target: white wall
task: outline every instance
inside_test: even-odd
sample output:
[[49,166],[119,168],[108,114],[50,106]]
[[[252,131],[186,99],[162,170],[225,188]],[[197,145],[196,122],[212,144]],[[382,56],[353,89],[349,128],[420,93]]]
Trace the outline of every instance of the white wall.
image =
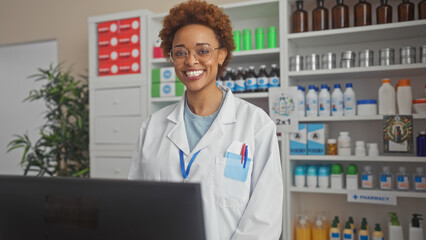
[[0,46],[0,174],[23,175],[23,169],[18,165],[23,152],[22,149],[12,151],[7,153],[7,145],[13,138],[14,134],[23,134],[27,132],[32,142],[39,138],[39,127],[44,124],[43,115],[45,108],[43,100],[32,102],[22,102],[28,96],[30,90],[39,88],[44,82],[35,82],[34,79],[29,79],[28,76],[38,73],[38,68],[48,68],[50,64],[57,64],[57,40],[51,40],[49,41],[37,42],[13,45]]

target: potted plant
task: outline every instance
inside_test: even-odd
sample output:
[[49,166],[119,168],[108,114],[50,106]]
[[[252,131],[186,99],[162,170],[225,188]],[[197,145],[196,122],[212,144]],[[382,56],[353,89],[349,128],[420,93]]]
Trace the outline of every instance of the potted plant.
[[43,176],[47,175],[54,176],[60,176],[89,177],[89,126],[88,93],[87,76],[80,75],[83,81],[77,81],[71,74],[71,70],[62,71],[62,63],[53,68],[52,64],[48,69],[39,69],[37,74],[29,76],[37,81],[43,81],[47,82],[39,90],[31,90],[28,97],[23,102],[41,100],[45,101],[47,109],[44,116],[46,122],[40,129],[40,137],[33,145],[27,134],[19,135],[14,135],[15,138],[8,144],[8,152],[20,148],[24,149],[20,163],[24,169],[24,175],[28,175],[31,171],[32,175]]

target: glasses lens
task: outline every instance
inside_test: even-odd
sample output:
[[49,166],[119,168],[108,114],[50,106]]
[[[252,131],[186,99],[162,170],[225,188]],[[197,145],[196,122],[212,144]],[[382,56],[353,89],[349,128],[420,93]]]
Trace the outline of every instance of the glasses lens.
[[181,47],[175,47],[171,52],[171,57],[173,61],[174,62],[178,62],[182,61],[188,56],[188,52],[185,48]]
[[209,48],[211,47],[203,46],[198,46],[196,49],[196,53],[197,57],[200,62],[206,62],[210,60],[212,56],[213,49]]

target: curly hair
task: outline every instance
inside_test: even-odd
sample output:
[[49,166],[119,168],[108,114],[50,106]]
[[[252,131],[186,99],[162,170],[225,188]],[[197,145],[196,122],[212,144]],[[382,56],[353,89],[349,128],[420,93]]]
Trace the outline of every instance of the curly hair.
[[191,0],[179,4],[172,8],[169,13],[163,20],[163,28],[158,35],[162,39],[161,46],[164,56],[168,56],[169,52],[171,51],[173,39],[176,32],[181,28],[187,25],[194,24],[200,24],[211,28],[214,32],[219,42],[219,46],[226,49],[228,53],[222,65],[218,67],[218,74],[221,75],[228,64],[232,57],[232,52],[235,48],[231,23],[228,15],[224,13],[223,9],[213,4],[210,4],[205,1],[195,0]]

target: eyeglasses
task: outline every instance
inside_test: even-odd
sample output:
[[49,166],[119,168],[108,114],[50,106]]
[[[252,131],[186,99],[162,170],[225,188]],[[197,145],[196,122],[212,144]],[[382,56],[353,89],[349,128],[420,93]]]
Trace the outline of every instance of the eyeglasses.
[[[207,62],[211,59],[214,51],[220,49],[220,47],[218,48],[212,48],[208,46],[205,46],[202,45],[198,46],[193,50],[194,56],[200,63]],[[170,59],[173,63],[182,63],[188,58],[189,54],[189,50],[184,47],[175,47],[170,51],[169,55]]]

